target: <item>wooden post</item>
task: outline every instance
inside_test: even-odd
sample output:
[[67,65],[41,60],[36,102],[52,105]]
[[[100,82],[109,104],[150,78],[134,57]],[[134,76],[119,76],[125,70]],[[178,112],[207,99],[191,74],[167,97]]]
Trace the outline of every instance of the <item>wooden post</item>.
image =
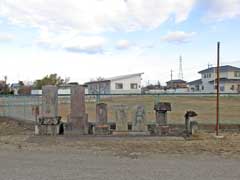
[[217,73],[216,86],[217,90],[216,105],[216,136],[218,136],[219,132],[219,87],[220,79],[219,72],[220,74],[219,70],[220,66],[219,68],[220,60],[220,42],[218,42],[217,45]]

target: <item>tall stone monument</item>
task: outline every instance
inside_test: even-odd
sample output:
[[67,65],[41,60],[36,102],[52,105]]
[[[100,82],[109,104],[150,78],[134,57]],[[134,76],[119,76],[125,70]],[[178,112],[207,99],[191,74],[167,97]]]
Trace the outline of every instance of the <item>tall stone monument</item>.
[[[88,114],[86,113],[85,100],[85,90],[84,86],[81,85],[71,86],[71,103],[70,118],[69,122],[70,126],[70,132],[67,133],[82,134],[88,134]],[[68,129],[69,131],[69,128]]]
[[100,103],[96,105],[96,124],[94,128],[94,134],[99,135],[108,135],[110,132],[109,125],[107,123],[108,117],[107,104],[103,103]]
[[58,88],[55,86],[52,85],[42,86],[42,117],[54,117],[58,116]]
[[135,105],[134,111],[134,115],[132,125],[132,131],[135,132],[146,132],[148,131],[146,123],[146,116],[145,109],[143,105],[137,105],[136,107]]
[[60,118],[62,117],[58,116],[58,97],[57,92],[58,94],[58,89],[56,86],[50,85],[46,85],[48,86],[43,86],[42,91],[42,103],[41,114],[37,120],[36,123],[35,130],[35,134],[50,135],[54,135],[59,134],[61,126],[63,126],[60,120],[62,119]]
[[156,131],[158,135],[168,135],[170,132],[170,128],[167,123],[167,112],[170,111],[171,111],[171,104],[167,102],[160,102],[156,104],[155,103],[154,109],[156,113],[156,122],[157,126],[156,127]]
[[108,120],[107,111],[107,104],[103,103],[100,103],[96,105],[96,122],[98,125],[102,125],[107,124],[107,118]]
[[128,124],[127,111],[128,107],[125,105],[116,105],[113,107],[115,112],[116,126],[116,131],[121,132],[127,132],[128,130]]
[[155,103],[154,109],[156,113],[156,121],[158,125],[163,125],[163,126],[167,125],[167,111],[171,111],[171,104],[167,102],[160,102],[156,104]]

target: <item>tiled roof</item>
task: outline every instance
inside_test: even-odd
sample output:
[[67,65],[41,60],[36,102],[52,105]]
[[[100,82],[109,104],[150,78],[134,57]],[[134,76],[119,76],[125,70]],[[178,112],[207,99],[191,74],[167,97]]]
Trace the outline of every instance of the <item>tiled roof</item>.
[[187,84],[192,85],[198,84],[202,84],[202,80],[200,79],[199,79],[192,81],[187,83]]
[[179,79],[175,80],[171,80],[166,83],[186,83],[186,81]]

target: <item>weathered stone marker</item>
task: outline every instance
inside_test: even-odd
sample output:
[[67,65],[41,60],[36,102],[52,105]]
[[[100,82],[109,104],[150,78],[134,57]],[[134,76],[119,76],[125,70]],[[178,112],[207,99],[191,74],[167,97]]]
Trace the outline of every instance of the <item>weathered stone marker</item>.
[[48,85],[47,86],[43,86],[42,91],[42,108],[41,115],[37,120],[35,128],[35,134],[49,135],[54,135],[59,134],[60,130],[60,128],[62,125],[60,116],[58,116],[58,96],[57,94],[58,90],[56,86]]
[[156,129],[156,133],[159,135],[168,135],[170,130],[169,126],[167,124],[167,111],[171,111],[171,104],[167,102],[160,102],[156,104],[155,103],[154,109],[156,113],[156,122],[157,124]]
[[116,131],[121,132],[127,132],[128,130],[128,126],[127,111],[128,107],[125,105],[116,105],[112,108],[115,110],[116,128]]
[[156,104],[155,103],[154,109],[156,113],[156,122],[159,126],[160,125],[166,126],[167,124],[167,111],[171,111],[171,104],[167,102],[160,102]]
[[98,125],[102,125],[107,124],[107,104],[103,103],[100,103],[96,105],[96,122]]
[[88,114],[86,113],[85,100],[85,90],[84,86],[78,85],[71,87],[71,101],[70,120],[70,132],[67,133],[84,134],[88,134]]
[[94,128],[94,134],[99,135],[108,135],[110,131],[109,129],[109,125],[107,123],[108,117],[107,104],[103,103],[100,103],[96,105],[96,124]]
[[47,86],[43,86],[42,91],[42,117],[54,117],[58,116],[58,97],[57,92],[58,94],[58,88],[56,86],[48,85]]
[[143,105],[137,105],[134,109],[134,116],[132,124],[132,131],[141,132],[145,132],[147,131],[146,118],[145,113],[145,109]]
[[195,134],[196,133],[198,129],[198,125],[197,121],[193,120],[194,119],[192,118],[197,116],[197,113],[193,111],[187,111],[184,116],[185,118],[185,127],[186,135],[188,136],[192,134]]

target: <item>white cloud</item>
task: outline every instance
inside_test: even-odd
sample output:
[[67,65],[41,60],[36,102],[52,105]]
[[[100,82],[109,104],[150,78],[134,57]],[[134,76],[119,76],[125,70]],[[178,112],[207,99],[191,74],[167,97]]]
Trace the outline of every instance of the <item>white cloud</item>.
[[106,40],[104,37],[98,36],[80,36],[82,35],[71,33],[73,34],[64,34],[60,36],[53,33],[49,33],[48,31],[43,31],[45,32],[42,32],[40,37],[37,39],[36,43],[39,45],[47,48],[58,49],[58,48],[63,49],[67,51],[79,53],[84,53],[91,54],[102,53]]
[[128,49],[133,45],[127,40],[119,40],[116,44],[116,48],[120,50],[123,50]]
[[173,43],[184,43],[189,42],[192,37],[196,34],[195,32],[191,32],[189,33],[181,31],[177,31],[175,32],[170,32],[166,35],[161,38],[164,42],[165,41]]
[[208,19],[212,19],[221,21],[221,20],[234,18],[236,17],[240,17],[240,0],[210,0],[212,1],[207,1],[205,2],[205,6],[206,6],[208,10],[206,18]]
[[194,4],[195,0],[173,0],[169,1],[155,0],[91,0],[60,0],[40,0],[36,1],[30,0],[1,0],[0,5],[0,16],[5,16],[11,23],[28,26],[36,27],[42,29],[47,29],[52,32],[79,31],[79,32],[96,33],[108,31],[114,31],[123,30],[127,31],[145,28],[155,28],[160,26],[164,22],[168,20],[169,18],[174,17],[177,23],[186,20]]
[[64,44],[64,49],[71,52],[87,53],[90,54],[103,53],[104,49],[104,45],[106,41],[103,37],[97,36],[93,36],[91,37],[78,37],[73,40],[73,41]]
[[4,41],[11,41],[15,38],[14,35],[10,34],[4,34],[6,33],[1,34],[0,32],[0,43],[2,41],[6,42]]

